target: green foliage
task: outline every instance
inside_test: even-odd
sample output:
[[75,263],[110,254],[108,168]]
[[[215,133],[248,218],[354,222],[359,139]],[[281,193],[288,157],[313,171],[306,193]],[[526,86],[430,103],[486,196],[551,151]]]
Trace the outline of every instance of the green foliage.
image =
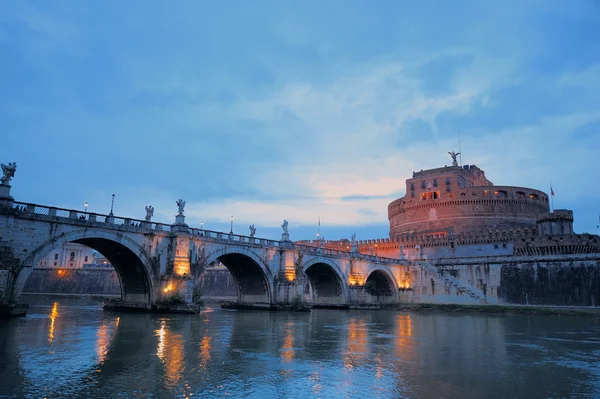
[[185,300],[181,294],[177,293],[174,293],[157,301],[157,305],[162,305],[171,306],[185,304]]
[[204,305],[204,301],[202,299],[200,291],[198,287],[197,286],[194,290],[192,297],[192,301],[194,304],[203,306]]
[[305,308],[305,302],[303,297],[299,294],[298,294],[292,298],[291,305],[291,309],[294,310],[301,310]]

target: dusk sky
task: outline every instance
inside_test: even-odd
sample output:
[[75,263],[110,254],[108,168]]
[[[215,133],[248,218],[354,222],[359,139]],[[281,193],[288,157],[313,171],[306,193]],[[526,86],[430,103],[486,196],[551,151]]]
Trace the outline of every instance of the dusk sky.
[[463,164],[479,165],[494,184],[526,186],[549,192],[552,183],[556,208],[574,209],[576,232],[599,233],[600,77],[600,0],[489,1],[175,1],[7,1],[0,2],[0,127],[1,131],[0,162],[18,164],[11,192],[15,200],[80,210],[87,200],[90,212],[109,213],[112,193],[115,197],[115,215],[143,219],[145,204],[155,206],[155,221],[174,222],[177,198],[186,199],[187,224],[228,232],[230,215],[234,215],[234,232],[247,235],[250,222],[257,226],[257,237],[280,238],[282,219],[288,219],[292,240],[315,238],[319,216],[325,239],[349,238],[356,231],[358,240],[388,236],[387,204],[404,193],[404,182],[415,171],[451,164],[448,151],[457,150],[459,124]]

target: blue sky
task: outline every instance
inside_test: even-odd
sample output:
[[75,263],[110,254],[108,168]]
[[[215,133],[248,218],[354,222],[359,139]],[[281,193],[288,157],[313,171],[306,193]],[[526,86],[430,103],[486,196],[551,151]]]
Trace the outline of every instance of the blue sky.
[[1,161],[19,163],[11,194],[18,200],[78,209],[88,200],[90,212],[108,213],[113,192],[117,215],[143,218],[145,205],[154,204],[156,220],[174,221],[176,198],[185,198],[188,223],[226,231],[232,214],[236,233],[248,233],[247,225],[254,222],[259,236],[278,238],[282,219],[289,219],[292,239],[315,238],[317,218],[322,218],[321,234],[330,240],[349,236],[356,230],[359,240],[387,236],[387,204],[404,193],[404,181],[415,171],[451,163],[446,152],[457,149],[457,127],[460,123],[463,163],[480,165],[495,184],[528,186],[546,191],[554,185],[556,207],[574,209],[576,231],[598,233],[600,129],[600,2],[595,0],[551,1],[287,1],[171,2],[130,0],[125,2],[7,1],[0,3],[0,97]]

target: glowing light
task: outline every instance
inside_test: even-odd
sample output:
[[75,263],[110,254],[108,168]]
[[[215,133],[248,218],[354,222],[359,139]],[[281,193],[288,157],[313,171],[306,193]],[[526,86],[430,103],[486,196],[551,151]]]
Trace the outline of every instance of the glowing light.
[[294,351],[293,344],[294,346],[293,325],[291,322],[287,322],[284,326],[285,330],[285,336],[281,351],[281,357],[285,363],[289,363],[293,360],[294,356]]
[[53,339],[54,339],[55,321],[58,316],[59,316],[58,307],[58,303],[54,301],[53,306],[50,315],[50,325],[49,329],[48,338],[49,343],[52,343]]
[[58,270],[57,273],[60,277],[61,276],[64,274],[64,270]]
[[364,320],[359,320],[355,318],[350,318],[348,325],[348,339],[347,344],[348,344],[346,356],[344,358],[344,368],[350,369],[358,366],[361,361],[365,359],[365,355],[368,351],[367,330],[367,326]]
[[108,351],[108,347],[110,342],[109,331],[108,325],[104,324],[98,330],[97,334],[96,351],[98,358],[99,363],[103,363],[106,357]]
[[157,353],[156,353],[159,358],[159,359],[163,360],[164,358],[165,342],[166,333],[165,328],[165,320],[161,321],[161,325],[160,329],[156,330],[155,333],[158,337]]
[[412,322],[411,318],[409,314],[402,314],[397,316],[396,339],[395,345],[396,355],[399,359],[403,359],[405,361],[409,360],[410,358],[414,358],[414,341],[412,338]]
[[291,282],[295,280],[296,274],[294,269],[286,269],[285,272],[285,277],[287,281]]
[[172,283],[169,283],[169,284],[163,288],[163,292],[166,293],[173,291],[173,287]]
[[363,279],[361,275],[357,273],[352,273],[349,278],[349,282],[351,286],[362,286],[363,284]]
[[202,338],[202,340],[200,346],[200,351],[199,356],[201,360],[201,368],[205,369],[209,360],[210,360],[211,356],[211,337],[206,335]]

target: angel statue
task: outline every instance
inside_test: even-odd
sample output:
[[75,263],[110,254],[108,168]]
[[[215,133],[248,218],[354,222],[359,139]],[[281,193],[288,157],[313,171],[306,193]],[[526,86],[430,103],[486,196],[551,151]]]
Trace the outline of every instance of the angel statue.
[[249,227],[250,231],[250,237],[254,237],[256,232],[256,229],[254,225],[250,225]]
[[178,207],[178,215],[183,215],[184,211],[184,208],[186,204],[186,201],[182,200],[184,199],[179,199],[176,203]]
[[459,152],[457,153],[453,151],[449,152],[448,153],[451,157],[453,161],[452,166],[459,166],[458,163],[457,158],[461,153]]
[[16,161],[15,163],[11,162],[10,161],[8,165],[2,164],[1,165],[3,176],[0,180],[2,185],[8,185],[9,182],[12,177],[13,179],[16,169]]
[[356,241],[356,233],[353,233],[351,237],[351,242],[353,245]]
[[153,216],[154,209],[153,206],[149,205],[145,207],[146,213],[145,219],[146,221],[150,221]]
[[283,228],[283,232],[286,234],[288,234],[288,221],[286,220],[284,220],[282,225],[280,226]]

